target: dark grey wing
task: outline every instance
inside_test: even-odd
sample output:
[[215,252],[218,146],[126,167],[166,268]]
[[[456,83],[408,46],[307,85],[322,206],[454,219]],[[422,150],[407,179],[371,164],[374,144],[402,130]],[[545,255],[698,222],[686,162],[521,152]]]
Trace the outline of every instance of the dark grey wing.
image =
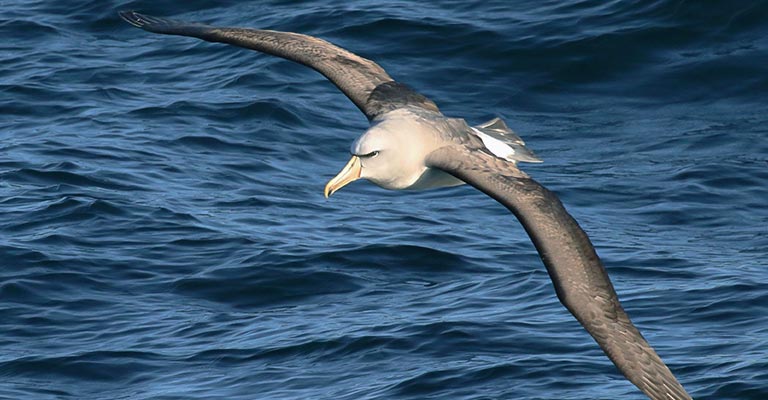
[[520,221],[537,249],[552,280],[558,298],[592,336],[621,372],[651,399],[668,400],[691,399],[675,377],[633,324],[623,309],[604,267],[587,235],[566,210],[556,195],[529,177],[510,162],[505,161],[479,150],[456,146],[439,149],[428,157],[428,165],[442,170],[462,180],[488,195],[509,209]]
[[440,112],[432,101],[403,84],[395,82],[379,65],[321,39],[306,35],[294,33],[242,28],[226,28],[214,27],[202,24],[176,21],[145,15],[132,11],[120,11],[120,15],[124,20],[137,27],[155,33],[195,37],[207,41],[224,43],[255,50],[287,59],[310,67],[321,73],[339,88],[370,120],[387,111],[406,106],[417,106],[431,111]]

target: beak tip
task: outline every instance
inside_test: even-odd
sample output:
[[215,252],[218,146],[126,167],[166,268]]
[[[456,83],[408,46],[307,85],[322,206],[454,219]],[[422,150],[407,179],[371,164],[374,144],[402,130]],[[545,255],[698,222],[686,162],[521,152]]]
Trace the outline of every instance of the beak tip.
[[351,182],[360,178],[362,165],[361,167],[360,159],[356,156],[352,156],[350,160],[340,173],[327,183],[324,190],[324,195],[326,200],[338,190]]

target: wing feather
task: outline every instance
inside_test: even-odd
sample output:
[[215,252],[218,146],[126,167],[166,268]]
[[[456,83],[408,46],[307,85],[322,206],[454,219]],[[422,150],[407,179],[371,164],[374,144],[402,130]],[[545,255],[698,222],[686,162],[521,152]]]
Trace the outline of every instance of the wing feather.
[[133,11],[123,11],[118,14],[129,24],[153,33],[195,37],[210,42],[218,42],[250,49],[284,58],[312,68],[322,74],[333,83],[371,120],[390,110],[406,106],[415,106],[436,112],[440,112],[434,102],[405,85],[394,81],[378,64],[316,37],[295,33],[243,28],[214,27],[203,24],[178,21],[150,16]]
[[622,306],[604,267],[587,235],[564,207],[556,195],[518,169],[515,164],[493,156],[480,150],[456,146],[437,150],[428,157],[428,165],[442,170],[466,182],[493,198],[511,211],[520,221],[537,249],[550,276],[559,300],[578,320],[622,373],[652,400],[687,400],[691,399],[669,369],[631,321]]

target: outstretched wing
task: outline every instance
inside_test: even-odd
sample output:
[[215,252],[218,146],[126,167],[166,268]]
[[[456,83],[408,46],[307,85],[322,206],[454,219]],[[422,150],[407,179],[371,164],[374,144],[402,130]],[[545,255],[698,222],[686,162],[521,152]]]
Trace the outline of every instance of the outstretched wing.
[[556,195],[539,184],[517,168],[514,163],[500,159],[480,150],[457,146],[441,148],[428,156],[428,165],[442,170],[462,180],[488,195],[509,209],[520,221],[537,249],[552,280],[557,295],[562,304],[569,310],[596,341],[621,372],[634,384],[652,399],[676,400],[691,399],[668,368],[630,320],[621,305],[609,278],[587,235],[566,210]]
[[371,120],[388,111],[406,106],[415,106],[436,112],[440,111],[432,101],[403,84],[396,82],[376,63],[361,57],[321,39],[306,35],[294,33],[242,28],[228,28],[214,27],[202,24],[176,21],[145,15],[132,11],[121,11],[120,15],[124,20],[137,27],[155,33],[195,37],[207,41],[224,43],[255,50],[287,59],[310,67],[321,73],[333,83]]

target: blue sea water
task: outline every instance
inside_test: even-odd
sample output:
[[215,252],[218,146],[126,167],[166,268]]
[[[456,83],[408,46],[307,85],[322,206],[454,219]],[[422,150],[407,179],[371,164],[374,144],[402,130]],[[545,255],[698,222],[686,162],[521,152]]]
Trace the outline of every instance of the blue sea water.
[[501,116],[545,162],[522,165],[528,173],[554,191],[590,235],[630,316],[695,399],[768,399],[768,4],[764,1],[528,1],[338,2],[269,0],[257,1],[0,1],[0,371],[0,399],[643,399],[643,395],[620,375],[590,337],[557,300],[545,269],[520,224],[501,206],[468,186],[414,193],[389,192],[361,181],[324,200],[322,186],[347,162],[349,145],[368,125],[357,109],[318,73],[277,58],[187,38],[154,35],[131,27],[116,16],[123,9],[217,25],[258,27],[317,35],[380,63],[392,76],[432,98],[447,115],[463,117],[473,124]]

